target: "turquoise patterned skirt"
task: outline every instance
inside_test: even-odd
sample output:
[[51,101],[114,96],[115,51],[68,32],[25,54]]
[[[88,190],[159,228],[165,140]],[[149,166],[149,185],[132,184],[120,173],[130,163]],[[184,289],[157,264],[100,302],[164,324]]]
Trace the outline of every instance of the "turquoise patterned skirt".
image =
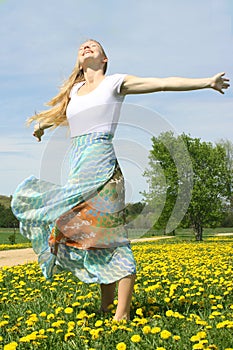
[[32,242],[32,246],[38,257],[38,261],[45,277],[50,280],[54,274],[65,270],[70,271],[82,281],[88,283],[101,283],[108,284],[135,273],[135,262],[128,239],[124,214],[125,200],[124,179],[116,159],[112,141],[112,135],[107,133],[93,133],[72,138],[70,154],[70,170],[67,183],[64,187],[37,178],[33,176],[26,179],[17,187],[12,200],[12,209],[14,214],[20,222],[20,232]]

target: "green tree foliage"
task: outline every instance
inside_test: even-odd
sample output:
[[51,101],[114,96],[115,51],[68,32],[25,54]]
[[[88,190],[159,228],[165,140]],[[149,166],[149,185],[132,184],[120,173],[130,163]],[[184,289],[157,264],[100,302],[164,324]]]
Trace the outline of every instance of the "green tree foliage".
[[231,180],[232,180],[230,185],[231,187],[231,196],[229,201],[225,203],[224,209],[225,213],[222,223],[222,226],[227,227],[233,227],[233,144],[232,142],[228,140],[223,139],[216,143],[220,145],[225,148],[227,160],[227,166],[232,176],[231,175]]
[[18,221],[13,214],[11,208],[9,207],[5,207],[4,205],[0,204],[0,227],[8,228],[12,228],[20,226],[19,225]]
[[150,186],[150,190],[148,194],[144,193],[145,199],[156,210],[158,206],[163,207],[161,214],[154,227],[163,227],[166,232],[178,226],[180,222],[184,225],[193,227],[197,240],[202,240],[202,232],[204,226],[215,226],[220,223],[224,214],[224,203],[229,200],[231,193],[231,187],[232,175],[227,165],[227,157],[225,148],[221,145],[213,145],[212,143],[202,142],[197,138],[193,138],[184,134],[176,137],[170,132],[166,132],[153,139],[153,147],[150,154],[150,168],[144,173]]

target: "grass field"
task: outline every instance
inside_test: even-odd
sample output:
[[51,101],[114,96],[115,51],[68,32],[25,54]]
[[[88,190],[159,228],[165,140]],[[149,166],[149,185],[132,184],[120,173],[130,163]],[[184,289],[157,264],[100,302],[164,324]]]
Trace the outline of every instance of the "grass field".
[[37,263],[6,268],[0,270],[0,280],[1,284],[0,295],[1,310],[0,317],[0,349],[9,350],[15,349],[20,350],[34,349],[43,350],[49,349],[120,350],[185,350],[204,349],[227,350],[233,349],[233,295],[232,276],[233,272],[232,257],[232,238],[216,238],[210,237],[201,243],[192,242],[158,241],[153,243],[133,244],[132,247],[137,264],[137,277],[132,304],[131,317],[131,322],[113,323],[112,318],[117,302],[117,298],[112,306],[108,315],[99,315],[96,311],[100,305],[100,299],[99,288],[97,284],[86,285],[68,272],[57,275],[51,283],[43,278]]
[[[3,244],[10,244],[10,242],[8,238],[10,236],[13,234],[14,234],[14,229],[8,228],[0,228],[0,245]],[[28,243],[29,241],[20,234],[18,228],[16,231],[16,243]]]
[[[131,229],[133,230],[129,230],[129,238],[131,239],[135,238],[148,237],[159,236],[163,236],[163,231],[161,230],[154,231],[147,234],[144,234],[145,230],[140,230]],[[233,232],[233,228],[205,228],[204,231],[203,235],[204,239],[208,237],[214,236],[217,233],[224,233]],[[190,240],[195,240],[195,238],[192,230],[190,229],[177,229],[176,232],[176,239],[180,239],[181,240],[185,239]],[[9,244],[10,242],[8,238],[10,236],[14,233],[14,229],[8,228],[0,228],[0,245],[3,244]],[[29,241],[20,234],[18,228],[16,231],[16,243],[28,243]]]

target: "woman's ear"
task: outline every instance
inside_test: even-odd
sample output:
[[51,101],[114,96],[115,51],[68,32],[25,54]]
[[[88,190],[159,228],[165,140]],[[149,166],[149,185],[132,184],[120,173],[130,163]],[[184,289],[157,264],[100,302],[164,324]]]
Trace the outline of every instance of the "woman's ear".
[[103,62],[103,63],[107,63],[108,62],[108,58],[106,57],[104,57]]

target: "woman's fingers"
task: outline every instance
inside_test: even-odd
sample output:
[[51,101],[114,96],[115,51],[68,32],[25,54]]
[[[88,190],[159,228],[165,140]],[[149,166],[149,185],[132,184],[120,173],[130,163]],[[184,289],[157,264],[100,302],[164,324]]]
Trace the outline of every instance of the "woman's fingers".
[[42,135],[43,137],[44,131],[41,129],[36,129],[38,130],[34,130],[33,134],[34,138],[35,136],[37,140],[39,143],[41,140]]

